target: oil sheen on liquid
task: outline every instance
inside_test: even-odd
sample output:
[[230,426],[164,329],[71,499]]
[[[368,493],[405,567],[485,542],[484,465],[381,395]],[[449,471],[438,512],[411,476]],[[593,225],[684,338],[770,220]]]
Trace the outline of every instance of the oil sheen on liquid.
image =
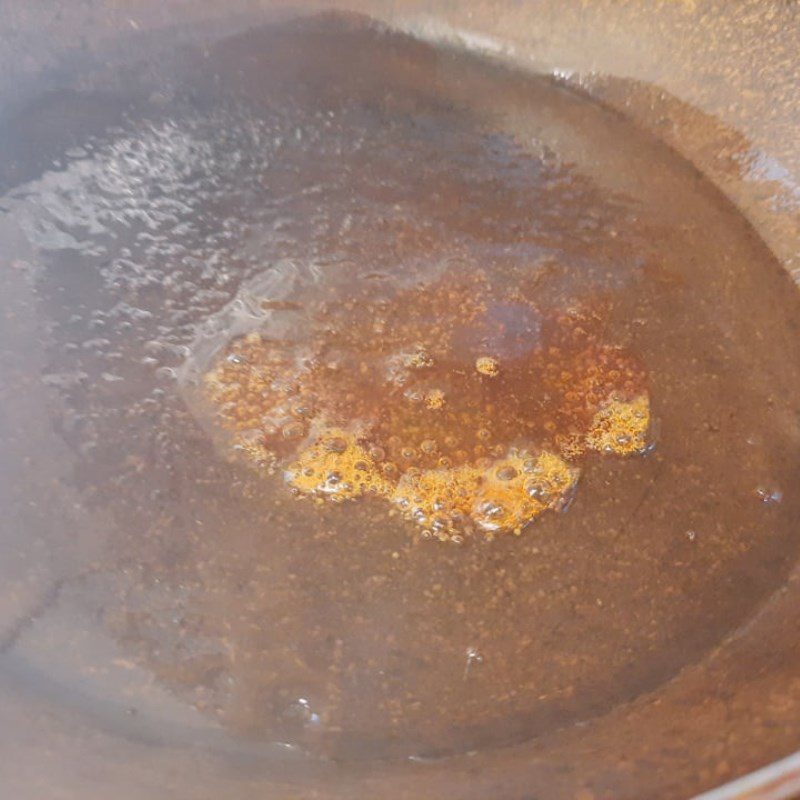
[[58,529],[44,534],[49,547],[74,554],[61,568],[62,601],[80,609],[70,625],[104,632],[122,657],[239,742],[282,742],[338,758],[430,757],[519,742],[598,715],[660,685],[735,629],[784,578],[797,552],[800,365],[796,357],[800,301],[776,259],[722,195],[676,155],[567,86],[350,20],[323,17],[260,29],[175,58],[166,80],[145,70],[88,78],[80,92],[59,98],[61,135],[45,111],[33,108],[17,123],[26,137],[56,142],[47,168],[18,156],[26,179],[3,197],[3,215],[21,231],[35,299],[31,312],[45,361],[27,385],[46,396],[70,487],[103,523],[65,544]]

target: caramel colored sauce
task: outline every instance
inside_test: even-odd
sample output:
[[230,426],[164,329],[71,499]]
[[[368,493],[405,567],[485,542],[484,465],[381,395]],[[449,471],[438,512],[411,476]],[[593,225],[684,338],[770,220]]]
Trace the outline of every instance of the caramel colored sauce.
[[[59,682],[72,705],[87,695],[136,737],[148,723],[171,746],[183,722],[164,727],[166,703],[149,713],[141,685],[159,690],[209,729],[226,748],[258,757],[279,742],[339,760],[430,758],[549,737],[630,704],[705,657],[781,587],[800,550],[797,429],[800,368],[795,357],[800,304],[787,276],[738,211],[694,169],[627,121],[549,77],[531,75],[352,20],[324,18],[270,26],[118,77],[99,75],[81,105],[65,95],[58,124],[74,123],[61,162],[4,200],[5,216],[33,245],[7,239],[13,263],[36,260],[30,271],[10,269],[3,324],[26,323],[25,336],[7,338],[2,362],[19,375],[4,389],[3,409],[38,399],[45,421],[20,413],[8,445],[35,458],[20,479],[9,476],[8,554],[51,555],[61,576],[86,548],[77,580],[66,574],[56,607],[25,626],[13,654]],[[119,660],[146,678],[106,705],[98,686]],[[107,127],[108,96],[129,83],[119,127]],[[28,112],[31,137],[54,126],[46,108]],[[59,440],[53,455],[35,445],[46,435]],[[106,637],[91,659],[82,643]],[[80,509],[93,525],[69,524]],[[50,476],[70,489],[50,492]]]
[[369,286],[332,287],[329,294],[307,308],[300,305],[278,310],[265,298],[273,314],[302,314],[302,341],[271,339],[256,330],[230,343],[203,381],[216,421],[229,431],[231,447],[268,472],[282,471],[295,493],[339,501],[373,494],[393,503],[428,536],[445,539],[479,530],[485,533],[520,532],[525,525],[547,509],[565,506],[579,475],[578,459],[588,449],[625,455],[646,451],[650,412],[644,371],[633,356],[604,340],[602,302],[595,308],[539,309],[532,293],[497,291],[484,271],[465,276],[447,272],[432,282],[381,297]]

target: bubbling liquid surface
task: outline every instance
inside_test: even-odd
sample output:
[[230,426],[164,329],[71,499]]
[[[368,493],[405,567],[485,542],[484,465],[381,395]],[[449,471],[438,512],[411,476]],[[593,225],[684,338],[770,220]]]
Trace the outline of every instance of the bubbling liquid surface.
[[[430,757],[519,742],[591,718],[656,688],[735,630],[784,579],[797,554],[800,368],[795,353],[800,306],[787,276],[738,213],[688,165],[616,116],[550,79],[522,74],[355,21],[325,17],[265,28],[117,76],[101,70],[58,106],[65,145],[50,169],[4,197],[5,222],[21,230],[16,259],[30,261],[35,301],[24,307],[44,351],[40,360],[9,358],[22,375],[4,405],[45,394],[65,482],[98,521],[74,537],[58,524],[37,534],[60,581],[58,629],[75,641],[103,635],[112,642],[74,671],[81,693],[120,663],[134,668],[238,742],[282,742],[339,758]],[[14,651],[67,687],[67,651],[45,635],[45,613],[19,635]],[[18,125],[33,142],[52,132],[52,118],[33,109]],[[13,487],[24,508],[40,508],[42,482]],[[37,441],[41,427],[14,431],[15,441]]]
[[602,342],[603,314],[597,299],[594,308],[539,309],[534,302],[537,286],[521,282],[499,295],[485,271],[468,272],[449,268],[432,283],[399,291],[367,281],[326,287],[322,299],[307,307],[298,291],[281,300],[262,298],[260,306],[269,310],[261,326],[226,347],[203,377],[201,399],[211,402],[214,420],[230,432],[229,448],[269,475],[280,471],[295,494],[341,502],[371,495],[384,498],[421,527],[424,537],[461,540],[475,528],[489,536],[497,532],[519,532],[544,510],[565,508],[580,476],[577,462],[587,449],[616,454],[643,453],[648,447],[649,405],[642,368],[628,352]]

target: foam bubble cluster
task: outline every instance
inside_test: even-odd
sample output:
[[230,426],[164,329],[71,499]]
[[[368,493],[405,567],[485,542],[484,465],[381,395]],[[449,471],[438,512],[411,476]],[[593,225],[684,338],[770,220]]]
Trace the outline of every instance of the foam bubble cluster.
[[624,455],[644,452],[649,446],[648,435],[650,424],[649,398],[645,395],[641,395],[628,402],[615,398],[610,398],[596,413],[586,439],[586,447],[605,453],[613,453]]
[[299,455],[298,459],[290,464],[285,473],[285,479],[290,486],[302,494],[325,495],[336,501],[355,498],[367,493],[388,496],[391,492],[392,484],[382,472],[380,462],[375,460],[366,446],[360,443],[353,435],[341,430],[332,429],[315,438]]
[[370,306],[357,296],[327,298],[305,309],[302,336],[271,336],[268,329],[252,332],[229,343],[203,378],[203,394],[217,426],[224,430],[232,449],[270,474],[282,473],[291,492],[337,503],[371,496],[390,504],[428,536],[458,540],[469,534],[517,533],[545,511],[563,509],[573,495],[587,451],[628,456],[649,448],[650,412],[644,372],[633,355],[605,340],[602,312],[581,307],[542,309],[524,296],[496,291],[482,272],[466,276],[446,275],[433,284],[399,290]]

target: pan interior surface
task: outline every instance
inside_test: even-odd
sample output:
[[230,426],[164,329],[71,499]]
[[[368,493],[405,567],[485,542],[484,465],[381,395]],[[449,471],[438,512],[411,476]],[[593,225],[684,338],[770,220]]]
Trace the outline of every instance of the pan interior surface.
[[[4,246],[15,269],[6,303],[27,315],[4,323],[33,337],[26,345],[4,336],[1,354],[13,368],[4,390],[6,454],[31,452],[41,480],[9,483],[15,502],[38,519],[35,536],[22,536],[8,519],[7,540],[22,559],[43,564],[31,590],[34,620],[6,635],[2,660],[13,669],[124,730],[149,718],[165,737],[209,737],[221,746],[264,747],[279,743],[336,759],[432,758],[519,743],[593,718],[660,686],[715,647],[784,582],[797,554],[800,366],[795,353],[800,304],[788,276],[743,218],[691,166],[613,113],[550,78],[518,73],[468,54],[434,47],[362,21],[325,16],[261,28],[148,69],[96,75],[21,112],[10,128],[21,181],[2,198]],[[381,319],[410,319],[433,296],[429,309],[453,336],[453,369],[470,370],[482,355],[498,359],[500,371],[540,345],[547,318],[584,316],[610,346],[632,354],[647,377],[653,447],[632,457],[587,453],[570,507],[541,515],[520,532],[439,542],[375,497],[325,504],[290,493],[280,470],[268,475],[232,453],[211,414],[192,398],[200,377],[237,337],[264,331],[272,342],[310,342],[323,354],[340,332],[371,344],[370,358],[384,358]],[[520,406],[541,387],[477,376],[474,384],[488,405],[487,431],[472,418],[450,433],[469,441],[468,458],[491,455],[499,386]],[[43,492],[52,481],[64,486],[81,524],[56,524],[55,510],[41,511]],[[430,439],[422,412],[397,422],[398,447],[416,451]],[[40,404],[60,442],[57,450],[39,452],[31,405]],[[411,325],[406,349],[419,345]]]

